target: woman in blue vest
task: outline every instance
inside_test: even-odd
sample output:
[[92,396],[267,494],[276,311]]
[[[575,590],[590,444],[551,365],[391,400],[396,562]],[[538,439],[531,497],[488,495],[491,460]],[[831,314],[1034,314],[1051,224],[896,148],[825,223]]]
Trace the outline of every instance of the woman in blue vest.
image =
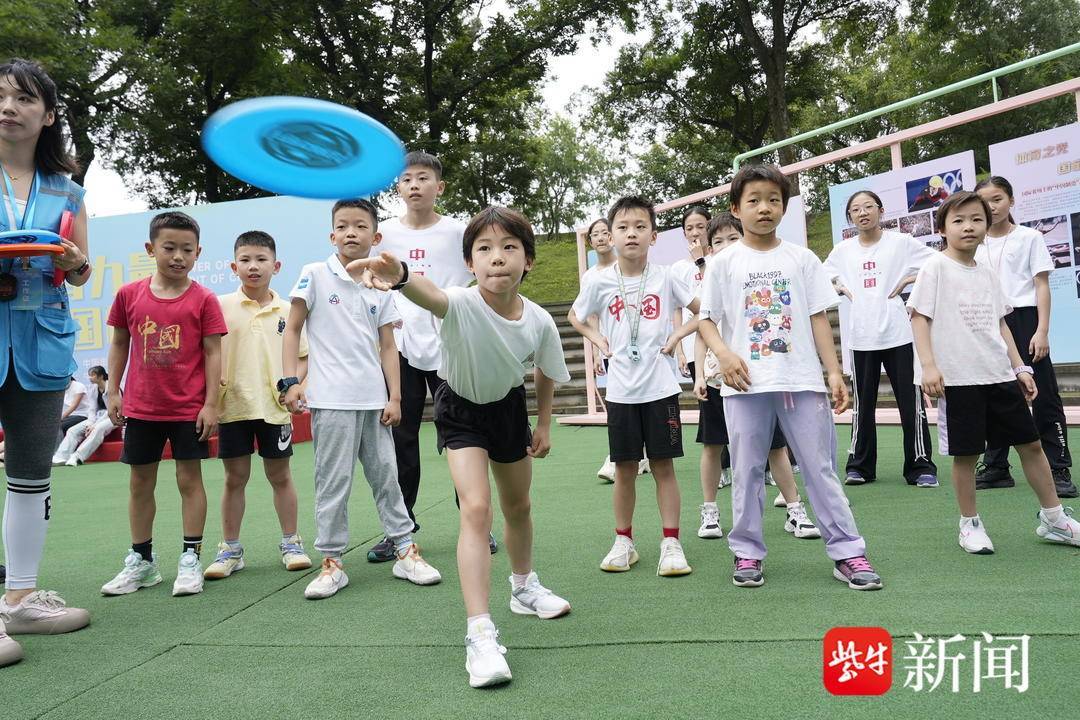
[[85,190],[65,176],[77,170],[75,159],[69,154],[57,114],[57,86],[36,63],[15,59],[0,66],[0,230],[35,229],[59,232],[62,216],[68,211],[76,218],[70,240],[64,241],[64,255],[0,259],[0,420],[5,436],[7,489],[1,530],[7,569],[5,592],[0,600],[0,666],[21,660],[22,649],[8,634],[61,634],[87,626],[90,617],[86,610],[69,608],[56,593],[37,589],[37,576],[51,510],[50,485],[52,440],[58,434],[64,388],[77,366],[73,356],[77,325],[71,316],[66,283],[79,287],[89,279],[90,269],[87,258],[87,215],[82,201]]

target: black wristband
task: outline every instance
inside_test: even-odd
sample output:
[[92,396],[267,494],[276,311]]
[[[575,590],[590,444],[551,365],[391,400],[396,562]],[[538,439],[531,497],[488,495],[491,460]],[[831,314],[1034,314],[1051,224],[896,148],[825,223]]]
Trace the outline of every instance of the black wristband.
[[694,259],[695,264],[699,267],[701,267],[705,265],[706,261],[704,257],[702,257],[695,260]]
[[409,279],[409,270],[408,266],[405,261],[401,261],[403,272],[401,280],[390,288],[392,290],[400,290],[408,283]]
[[83,264],[77,268],[67,272],[72,272],[76,275],[81,276],[86,274],[92,268],[88,260],[84,260]]

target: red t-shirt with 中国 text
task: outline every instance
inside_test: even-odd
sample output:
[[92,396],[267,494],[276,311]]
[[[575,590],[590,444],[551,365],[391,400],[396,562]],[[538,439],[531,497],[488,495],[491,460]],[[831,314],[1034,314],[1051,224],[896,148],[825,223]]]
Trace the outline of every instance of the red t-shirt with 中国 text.
[[227,327],[215,293],[194,281],[179,297],[168,299],[156,297],[150,289],[150,277],[123,285],[117,293],[109,313],[108,326],[127,329],[132,337],[124,387],[123,410],[125,417],[158,421],[195,421],[204,404],[206,395],[205,363],[202,340],[206,336],[227,334]]

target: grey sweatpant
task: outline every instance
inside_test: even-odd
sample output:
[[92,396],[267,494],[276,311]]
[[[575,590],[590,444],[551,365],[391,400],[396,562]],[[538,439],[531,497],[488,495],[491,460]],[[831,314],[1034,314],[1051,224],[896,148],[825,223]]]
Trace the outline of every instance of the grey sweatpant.
[[312,425],[315,459],[315,514],[317,533],[315,548],[326,557],[339,557],[347,548],[349,536],[348,517],[348,503],[351,492],[356,460],[360,460],[364,474],[370,486],[385,535],[393,540],[412,534],[413,522],[408,515],[398,481],[395,451],[391,430],[380,423],[381,410],[348,410],[312,409]]

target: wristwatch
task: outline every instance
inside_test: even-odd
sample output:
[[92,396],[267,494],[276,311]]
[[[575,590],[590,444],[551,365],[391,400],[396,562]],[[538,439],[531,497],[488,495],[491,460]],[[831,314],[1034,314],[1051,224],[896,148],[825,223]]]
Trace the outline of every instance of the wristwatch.
[[1022,365],[1017,367],[1013,368],[1014,375],[1018,376],[1019,374],[1023,373],[1027,373],[1033,376],[1034,374],[1033,368],[1027,365]]
[[279,393],[285,393],[291,386],[301,384],[298,378],[294,376],[289,377],[284,377],[278,380],[276,386]]
[[399,290],[407,284],[409,280],[409,270],[408,266],[405,261],[401,261],[403,273],[402,277],[399,282],[394,285],[389,289],[393,290]]
[[88,260],[84,260],[83,264],[77,268],[68,272],[73,272],[75,275],[80,276],[85,275],[92,268]]

